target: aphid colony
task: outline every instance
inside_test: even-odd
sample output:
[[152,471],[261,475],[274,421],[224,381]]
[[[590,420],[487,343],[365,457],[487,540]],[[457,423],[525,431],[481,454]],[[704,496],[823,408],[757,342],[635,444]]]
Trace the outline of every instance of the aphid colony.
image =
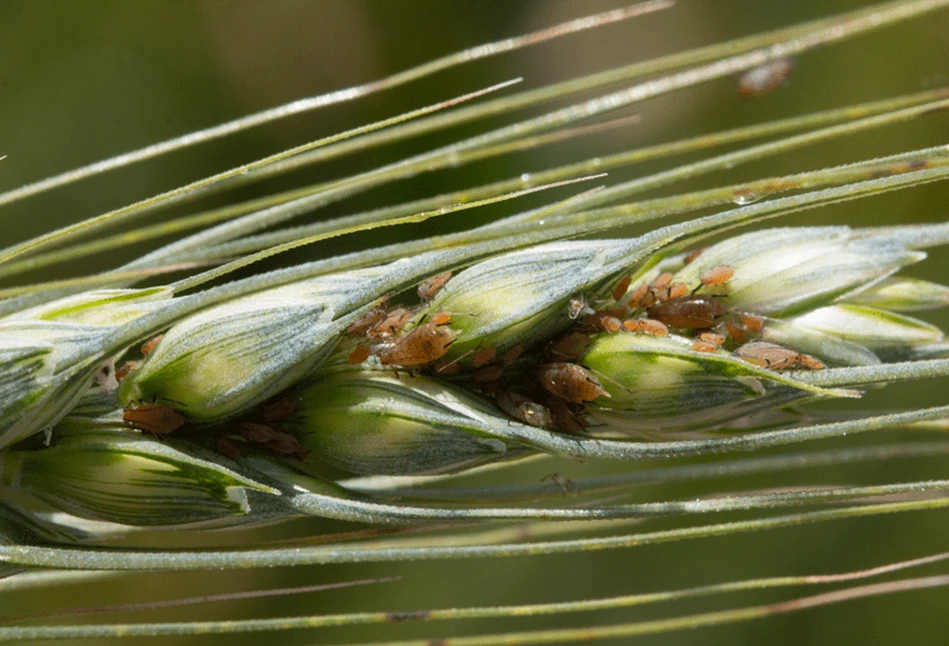
[[[735,356],[756,366],[774,370],[823,368],[818,359],[771,343],[756,340],[763,328],[764,319],[751,313],[732,310],[724,302],[734,270],[726,265],[703,272],[695,289],[674,280],[673,273],[665,273],[631,288],[632,278],[624,275],[611,291],[611,300],[597,302],[605,307],[597,308],[581,296],[570,300],[565,311],[570,327],[559,337],[523,356],[525,348],[519,345],[502,352],[492,347],[480,347],[448,362],[443,359],[458,333],[450,327],[450,312],[427,313],[416,327],[404,332],[405,325],[418,312],[401,305],[386,309],[386,298],[348,328],[348,334],[370,340],[371,345],[359,344],[349,355],[349,363],[361,363],[373,356],[380,366],[428,371],[441,376],[461,374],[510,417],[530,425],[569,432],[581,432],[587,425],[585,405],[597,399],[611,397],[595,374],[579,363],[597,334],[633,333],[665,337],[672,329],[680,336],[692,336],[691,350],[708,354],[727,346]],[[423,302],[429,300],[451,277],[447,272],[420,283],[417,293]],[[685,257],[686,265],[699,256],[700,249]]]

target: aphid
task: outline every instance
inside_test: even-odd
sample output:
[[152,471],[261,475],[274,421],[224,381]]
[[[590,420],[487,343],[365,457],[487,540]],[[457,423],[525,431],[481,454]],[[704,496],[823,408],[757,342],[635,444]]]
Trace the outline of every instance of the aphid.
[[699,340],[715,345],[716,347],[720,346],[724,343],[725,337],[719,334],[712,332],[703,332],[698,336]]
[[472,375],[472,381],[476,383],[486,383],[498,381],[503,377],[503,367],[496,365],[489,365],[476,370]]
[[572,332],[559,339],[548,350],[548,354],[552,357],[558,360],[573,360],[578,358],[583,355],[587,348],[592,343],[592,339],[586,334],[579,332]]
[[262,405],[262,417],[265,422],[278,422],[283,421],[290,417],[296,410],[296,402],[294,398],[290,396],[281,396]]
[[613,332],[618,331],[622,325],[620,319],[607,312],[595,312],[584,317],[581,323],[584,329],[595,331],[603,330]]
[[754,314],[740,313],[739,315],[739,319],[743,325],[753,332],[761,332],[764,325],[764,319]]
[[241,456],[240,449],[236,443],[223,435],[218,435],[215,439],[215,447],[219,453],[233,460],[238,460]]
[[440,312],[430,315],[429,322],[438,325],[444,325],[450,322],[452,314],[448,312]]
[[623,326],[628,330],[632,332],[639,332],[655,336],[665,336],[669,334],[668,327],[661,322],[653,319],[644,318],[642,319],[629,319],[623,322]]
[[163,338],[164,334],[159,334],[144,343],[140,348],[142,354],[147,355],[151,353],[156,347]]
[[370,355],[370,351],[368,347],[364,346],[356,346],[348,356],[348,363],[353,364],[359,364],[364,362]]
[[401,306],[390,309],[385,313],[385,317],[378,323],[367,331],[367,335],[373,337],[389,337],[394,336],[400,333],[411,317],[412,313],[410,309]]
[[696,339],[692,341],[691,349],[698,352],[703,352],[708,353],[715,352],[718,346],[712,343],[704,341],[700,339]]
[[733,277],[735,270],[731,267],[723,265],[713,268],[700,276],[700,280],[703,286],[707,287],[724,285]]
[[139,362],[135,361],[126,361],[123,365],[116,369],[115,374],[116,381],[120,381],[130,373],[135,370],[138,366]]
[[271,427],[267,425],[259,423],[246,421],[240,423],[237,427],[238,434],[249,442],[260,443],[265,443],[277,438],[277,432]]
[[582,403],[593,400],[601,396],[610,397],[609,393],[604,389],[598,380],[583,367],[572,363],[558,362],[540,365],[537,374],[542,386],[550,393],[568,402],[575,403]]
[[560,488],[564,496],[571,495],[576,495],[577,491],[573,481],[557,472],[546,475],[541,481],[551,480],[553,484]]
[[584,415],[582,405],[570,404],[556,397],[553,397],[548,400],[547,405],[551,415],[554,428],[565,432],[580,433],[584,432],[588,424]]
[[523,353],[525,349],[521,343],[510,348],[504,352],[501,358],[501,364],[505,366],[509,365],[518,359]]
[[497,351],[495,347],[485,347],[474,352],[471,362],[473,367],[478,368],[487,364],[495,358]]
[[755,365],[774,370],[781,370],[793,368],[799,366],[812,370],[821,369],[825,366],[817,358],[797,352],[773,343],[757,341],[745,344],[736,349],[733,355]]
[[612,296],[614,301],[619,301],[626,294],[631,282],[631,276],[626,275],[622,278],[612,291]]
[[495,400],[501,410],[512,418],[532,426],[548,429],[553,427],[553,419],[550,412],[547,408],[520,394],[506,391],[501,391],[496,394]]
[[717,318],[726,313],[727,309],[720,301],[709,295],[694,294],[656,304],[647,310],[648,316],[674,328],[692,329],[711,328],[715,323]]
[[643,282],[633,290],[627,302],[628,306],[632,309],[646,305],[642,305],[649,292],[649,286]]
[[692,250],[687,254],[683,260],[683,263],[686,265],[690,264],[696,259],[704,252],[704,248],[697,248]]
[[162,435],[170,433],[183,426],[186,422],[185,416],[177,410],[162,404],[154,403],[150,404],[141,404],[136,407],[128,406],[123,412],[123,420],[130,427],[138,430],[156,435]]
[[267,448],[281,455],[290,456],[302,460],[306,458],[310,452],[302,446],[294,436],[285,432],[275,431],[275,437],[264,444]]
[[423,281],[418,285],[417,290],[418,297],[422,300],[429,300],[435,296],[452,276],[452,271],[447,271],[431,277]]
[[365,335],[372,329],[386,319],[387,313],[385,305],[388,299],[388,295],[379,300],[376,304],[358,319],[346,328],[346,333],[355,336],[360,336]]
[[662,300],[670,300],[680,298],[688,294],[689,290],[687,285],[683,283],[674,283],[668,287],[667,298]]
[[425,323],[415,328],[400,338],[394,343],[384,345],[377,353],[381,363],[385,365],[418,366],[424,365],[441,357],[448,352],[458,333],[447,325],[437,325],[433,323]]
[[749,98],[761,96],[775,89],[785,81],[793,69],[794,65],[793,60],[785,57],[772,60],[749,70],[742,75],[739,81],[738,88],[739,94],[744,97]]
[[567,316],[572,320],[578,319],[581,315],[592,314],[594,311],[587,304],[582,296],[578,298],[571,299],[568,305]]

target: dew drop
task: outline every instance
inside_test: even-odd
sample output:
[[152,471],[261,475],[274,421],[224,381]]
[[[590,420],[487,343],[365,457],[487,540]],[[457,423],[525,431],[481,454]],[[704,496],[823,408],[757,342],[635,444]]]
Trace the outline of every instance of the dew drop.
[[733,198],[733,202],[738,205],[746,205],[751,204],[761,199],[762,197],[761,195],[752,193],[744,193],[737,195]]
[[521,182],[526,184],[530,183],[532,179],[532,175],[529,173],[523,173],[520,177]]

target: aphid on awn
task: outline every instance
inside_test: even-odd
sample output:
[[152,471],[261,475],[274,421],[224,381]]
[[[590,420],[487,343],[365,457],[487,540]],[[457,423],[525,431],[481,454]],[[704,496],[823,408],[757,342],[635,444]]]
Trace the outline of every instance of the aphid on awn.
[[383,365],[419,366],[427,364],[441,357],[448,352],[458,333],[448,326],[431,323],[425,323],[413,329],[393,343],[382,346],[376,354]]
[[578,364],[561,362],[539,365],[537,374],[541,384],[548,392],[568,402],[575,403],[582,403],[593,400],[601,396],[610,397],[610,395],[590,372]]
[[738,89],[740,95],[747,98],[759,97],[777,88],[788,78],[794,67],[794,61],[790,58],[785,57],[771,60],[744,73],[739,80]]
[[549,480],[561,490],[565,497],[569,494],[576,495],[577,491],[573,482],[559,473],[554,472],[541,479],[541,481]]
[[693,294],[657,304],[647,310],[649,317],[657,320],[670,327],[685,329],[702,329],[714,326],[717,318],[725,314],[728,310],[720,301],[709,295]]
[[156,435],[162,435],[170,433],[183,426],[186,422],[185,416],[175,409],[163,404],[152,403],[150,404],[141,404],[132,408],[131,404],[123,410],[123,421],[131,428]]
[[824,369],[824,364],[815,357],[797,352],[773,343],[757,341],[745,344],[736,349],[733,355],[755,365],[773,370],[782,370],[794,368],[799,366],[806,369],[815,370]]
[[421,282],[417,288],[417,295],[422,300],[429,300],[435,296],[452,276],[452,271],[447,271],[431,277]]

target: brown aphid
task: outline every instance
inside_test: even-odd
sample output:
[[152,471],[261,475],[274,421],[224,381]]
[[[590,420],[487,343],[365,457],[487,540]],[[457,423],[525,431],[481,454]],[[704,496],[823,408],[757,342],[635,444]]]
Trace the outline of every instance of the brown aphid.
[[271,427],[265,424],[244,421],[237,425],[237,433],[242,437],[249,442],[258,443],[266,443],[277,438],[277,432]]
[[661,290],[667,288],[671,284],[674,277],[672,273],[666,272],[659,275],[650,285],[650,287],[657,290]]
[[502,354],[500,363],[504,366],[509,365],[518,359],[524,353],[525,349],[522,344],[517,344],[506,351]]
[[693,294],[657,304],[647,310],[649,317],[657,320],[670,327],[686,329],[698,329],[709,328],[715,325],[716,319],[726,313],[727,309],[720,301],[708,295],[698,294]]
[[626,294],[631,282],[631,276],[626,275],[622,278],[612,291],[612,296],[614,301],[619,301]]
[[721,346],[725,341],[725,336],[712,332],[703,332],[698,336],[699,340],[715,345],[717,347]]
[[598,380],[583,367],[572,363],[559,362],[540,365],[537,374],[542,386],[550,393],[570,403],[582,403],[593,400],[601,396],[610,397],[609,393],[604,389]]
[[378,323],[367,331],[367,335],[373,337],[381,338],[394,336],[400,333],[411,318],[412,312],[410,309],[400,306],[387,311],[383,319]]
[[738,84],[738,90],[741,97],[752,98],[761,96],[777,88],[787,79],[794,67],[794,63],[792,59],[785,57],[769,61],[749,70],[742,75]]
[[510,417],[531,426],[548,429],[553,428],[553,419],[549,409],[520,394],[506,391],[501,391],[496,394],[495,399],[499,408]]
[[415,328],[400,338],[395,343],[385,345],[378,351],[377,355],[383,365],[419,366],[427,364],[441,357],[448,352],[458,333],[448,326],[425,323]]
[[638,330],[639,332],[654,336],[667,336],[669,333],[669,329],[665,324],[660,321],[652,319],[645,318],[638,320]]
[[688,286],[684,283],[675,283],[670,285],[668,289],[668,298],[663,300],[670,300],[680,298],[688,294],[689,292]]
[[814,370],[821,370],[825,368],[825,366],[820,360],[812,356],[803,353],[799,355],[798,364],[807,369]]
[[500,380],[503,375],[503,367],[496,365],[489,365],[476,370],[472,375],[472,381],[479,384],[493,382]]
[[134,361],[127,361],[115,370],[115,377],[117,381],[121,381],[125,377],[137,368],[140,362]]
[[627,302],[628,306],[632,309],[635,309],[641,306],[646,307],[643,303],[649,292],[649,287],[646,283],[642,283],[633,290]]
[[447,271],[436,275],[423,281],[418,285],[417,290],[418,297],[422,300],[429,300],[435,296],[452,276],[452,271]]
[[346,329],[346,333],[355,336],[361,336],[365,335],[372,329],[381,323],[386,319],[387,313],[385,305],[389,297],[383,297],[370,309],[354,322],[349,325]]
[[159,334],[144,343],[140,348],[142,354],[147,355],[151,353],[156,347],[163,338],[164,334]]
[[690,348],[694,351],[708,353],[714,352],[719,348],[715,344],[701,340],[702,339],[694,339]]
[[215,447],[218,452],[227,457],[237,461],[241,456],[240,449],[237,444],[225,436],[223,435],[218,435],[215,439]]
[[757,341],[745,344],[734,351],[734,356],[759,366],[773,370],[784,370],[799,366],[809,369],[821,369],[825,366],[817,359],[809,355],[805,355],[773,343]]
[[754,332],[761,332],[764,325],[764,319],[754,314],[740,313],[739,318],[740,321],[745,327]]
[[429,318],[429,322],[436,325],[445,325],[451,321],[452,314],[448,312],[439,312],[432,314]]
[[703,286],[707,287],[724,285],[732,278],[735,272],[734,268],[725,265],[713,268],[700,276],[700,280]]
[[349,364],[362,364],[370,355],[370,351],[368,347],[364,346],[358,346],[353,349],[347,358]]
[[270,450],[281,455],[290,456],[303,460],[310,452],[302,446],[294,436],[288,433],[284,432],[275,431],[275,437],[263,445]]
[[476,368],[482,367],[490,362],[495,358],[497,351],[495,347],[484,347],[474,352],[471,361],[472,366]]
[[548,348],[548,354],[552,357],[559,360],[573,360],[578,358],[584,354],[586,350],[592,342],[592,339],[586,334],[579,332],[573,332],[561,338]]
[[686,265],[690,264],[700,256],[704,252],[705,248],[697,248],[692,250],[687,254],[683,260],[683,263]]
[[278,422],[283,421],[290,417],[296,410],[296,402],[294,398],[290,396],[282,396],[265,403],[262,407],[262,417],[265,422]]
[[169,434],[182,426],[187,422],[185,416],[177,410],[162,404],[153,403],[151,404],[141,404],[136,407],[128,406],[123,412],[123,420],[130,427],[145,432],[157,435]]
[[747,329],[731,320],[726,320],[724,326],[729,337],[737,344],[744,344],[747,340]]
[[595,331],[601,331],[618,332],[622,324],[620,319],[606,312],[595,312],[584,317],[581,324],[584,329]]
[[588,424],[584,415],[582,405],[575,405],[569,404],[561,399],[554,397],[549,399],[547,403],[552,419],[554,428],[562,431],[574,433],[580,433],[584,432]]

